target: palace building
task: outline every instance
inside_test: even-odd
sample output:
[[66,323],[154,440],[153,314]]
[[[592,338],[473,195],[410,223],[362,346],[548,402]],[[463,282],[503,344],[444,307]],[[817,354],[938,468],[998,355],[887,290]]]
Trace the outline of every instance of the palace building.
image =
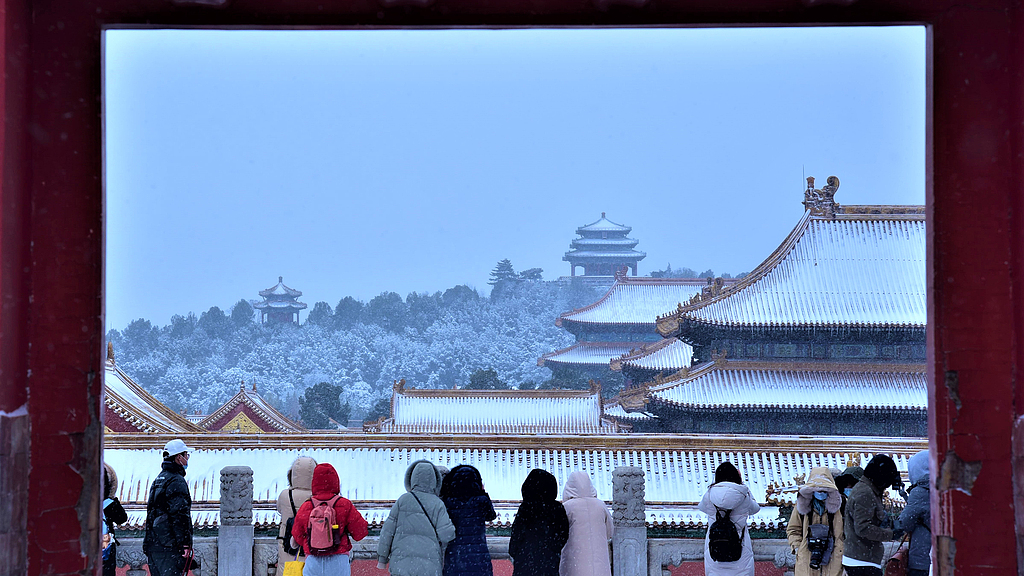
[[611,362],[646,343],[662,341],[656,330],[656,316],[699,293],[708,283],[703,279],[692,279],[629,277],[621,273],[616,276],[615,282],[605,295],[597,301],[585,307],[561,314],[555,323],[577,337],[572,346],[545,354],[538,360],[538,365],[550,368],[555,378],[572,381],[595,379],[607,384],[605,390],[617,388],[622,378],[610,369]]
[[831,176],[823,190],[815,189],[809,177],[804,203],[806,210],[796,227],[775,251],[748,276],[730,285],[720,282],[657,318],[657,331],[666,340],[631,351],[612,363],[612,368],[621,371],[627,388],[613,404],[657,418],[645,421],[653,430],[688,432],[715,431],[767,434],[824,434],[924,436],[927,430],[925,379],[925,244],[924,209],[920,206],[841,206],[833,200],[840,180]]
[[262,323],[278,324],[287,323],[298,325],[300,311],[307,308],[307,304],[298,302],[297,298],[303,295],[301,291],[290,288],[283,284],[283,277],[279,275],[279,282],[273,287],[260,291],[259,295],[265,299],[252,307],[260,312]]
[[583,267],[584,271],[583,276],[602,276],[610,278],[623,269],[631,270],[633,276],[637,275],[638,262],[646,257],[646,253],[634,250],[639,241],[627,237],[633,228],[611,222],[607,217],[603,211],[600,219],[590,224],[577,228],[578,237],[571,242],[569,251],[562,257],[571,264],[571,276],[575,278],[577,267]]

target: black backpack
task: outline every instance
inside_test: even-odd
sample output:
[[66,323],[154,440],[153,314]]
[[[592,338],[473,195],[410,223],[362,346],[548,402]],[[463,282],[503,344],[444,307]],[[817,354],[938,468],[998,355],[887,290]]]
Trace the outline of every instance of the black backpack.
[[286,520],[285,532],[283,536],[277,537],[282,540],[282,547],[285,553],[290,556],[295,555],[301,550],[298,548],[293,548],[291,545],[292,530],[294,522],[295,516],[297,513],[296,507],[293,498],[292,489],[288,489],[289,500],[292,510],[292,516]]
[[[734,562],[739,560],[742,554],[742,539],[730,517],[731,510],[723,510],[716,507],[716,519],[709,528],[708,535],[709,552],[712,559],[717,562]],[[745,526],[743,530],[745,536]]]

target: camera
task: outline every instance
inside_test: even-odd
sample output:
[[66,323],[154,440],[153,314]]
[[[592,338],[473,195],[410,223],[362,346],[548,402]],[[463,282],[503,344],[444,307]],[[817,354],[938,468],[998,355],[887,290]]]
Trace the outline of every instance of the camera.
[[823,564],[826,565],[830,562],[834,544],[833,538],[827,525],[819,524],[811,524],[807,540],[808,547],[810,554],[809,567],[814,570],[819,570]]
[[811,553],[809,565],[811,569],[817,570],[821,567],[825,553],[828,547],[828,543],[827,539],[819,538],[808,538],[808,547]]

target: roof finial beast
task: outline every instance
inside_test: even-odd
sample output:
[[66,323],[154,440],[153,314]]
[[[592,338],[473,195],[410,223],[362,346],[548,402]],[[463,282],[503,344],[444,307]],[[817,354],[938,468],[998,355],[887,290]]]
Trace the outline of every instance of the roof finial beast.
[[240,392],[244,392],[245,390],[245,386],[244,379],[242,380],[240,380]]
[[108,341],[107,352],[107,360],[111,362],[111,364],[115,364],[115,357],[113,343]]
[[605,218],[606,216],[606,212],[603,211],[601,214],[602,214],[602,218]]
[[835,214],[839,211],[839,206],[834,200],[834,196],[839,187],[840,182],[837,176],[829,176],[826,181],[828,183],[820,189],[814,189],[814,177],[807,177],[807,187],[804,194],[804,199],[802,203],[806,209],[810,211],[812,216],[816,216],[828,218],[834,218]]
[[283,283],[283,276],[279,276],[279,283]]

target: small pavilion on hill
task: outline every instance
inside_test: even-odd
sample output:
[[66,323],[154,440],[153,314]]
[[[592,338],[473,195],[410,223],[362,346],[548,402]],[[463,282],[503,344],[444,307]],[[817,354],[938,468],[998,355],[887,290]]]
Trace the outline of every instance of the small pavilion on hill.
[[260,291],[259,295],[265,299],[253,305],[254,309],[258,310],[261,315],[261,322],[265,323],[276,324],[288,323],[299,324],[299,315],[300,311],[307,308],[307,304],[300,302],[296,299],[303,295],[301,291],[290,288],[283,284],[283,277],[279,275],[279,282],[273,287]]
[[865,434],[895,436],[925,436],[927,431],[927,402],[924,370],[926,342],[925,216],[923,206],[841,206],[833,199],[840,182],[834,175],[821,190],[814,188],[814,178],[808,178],[804,215],[781,245],[749,275],[732,284],[717,282],[656,319],[657,332],[666,340],[646,344],[612,362],[612,368],[622,372],[626,388],[614,405],[656,416],[647,429],[682,432],[725,432],[767,434]]
[[242,381],[239,391],[222,406],[201,421],[198,426],[212,432],[257,433],[308,432],[305,428],[290,420],[267,402],[258,393],[254,382],[249,392]]
[[646,257],[646,253],[634,250],[639,241],[626,236],[632,231],[631,227],[614,223],[607,219],[603,211],[600,219],[588,225],[579,227],[576,232],[580,236],[571,242],[569,251],[563,256],[563,260],[571,263],[571,276],[576,276],[577,267],[583,266],[585,276],[603,276],[610,277],[624,269],[631,270],[633,276],[637,275],[638,262]]
[[374,433],[430,434],[608,434],[628,431],[629,427],[603,416],[603,405],[599,385],[592,382],[589,390],[481,390],[459,389],[416,389],[409,386],[402,380],[394,383],[390,416],[364,425],[364,431]]
[[144,434],[161,433],[179,434],[203,432],[201,428],[165,405],[148,393],[116,365],[112,343],[108,343],[108,351],[104,375],[104,412],[103,419],[105,432],[112,433]]

